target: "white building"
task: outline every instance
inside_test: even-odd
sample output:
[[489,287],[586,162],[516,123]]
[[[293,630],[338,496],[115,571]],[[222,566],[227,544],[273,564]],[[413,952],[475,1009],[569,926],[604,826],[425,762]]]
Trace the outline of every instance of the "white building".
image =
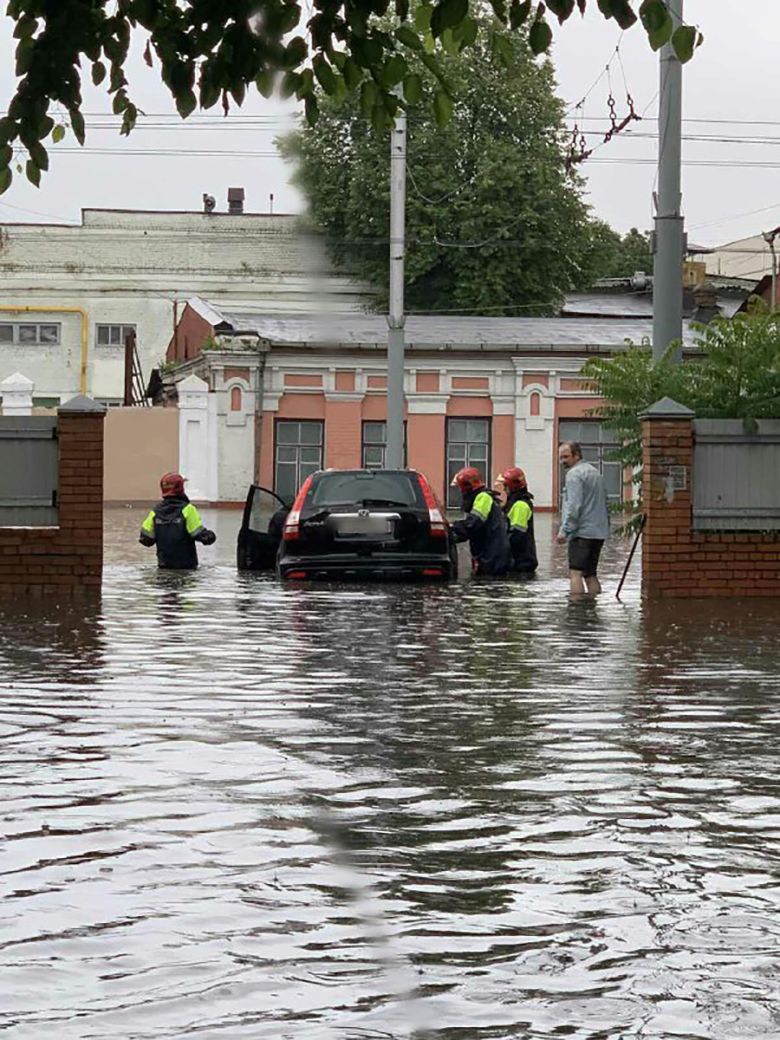
[[[749,279],[758,282],[763,275],[771,273],[772,267],[771,251],[762,234],[753,236],[710,248],[704,252],[691,254],[691,260],[705,263],[707,275]],[[780,251],[780,240],[776,246]]]
[[186,298],[199,294],[233,309],[291,313],[362,310],[370,295],[365,286],[332,272],[322,241],[302,232],[298,216],[243,213],[233,203],[231,212],[151,212],[124,210],[83,210],[81,225],[37,224],[7,224],[0,226],[0,382],[17,371],[33,381],[37,404],[56,404],[80,392],[112,405],[122,400],[124,384],[124,340],[127,330],[135,330],[144,379],[163,359]]

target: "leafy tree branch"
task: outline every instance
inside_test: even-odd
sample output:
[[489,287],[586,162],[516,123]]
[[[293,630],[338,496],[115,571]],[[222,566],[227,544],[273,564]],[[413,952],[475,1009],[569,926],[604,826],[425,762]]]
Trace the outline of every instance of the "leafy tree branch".
[[[437,85],[430,98],[437,120],[445,124],[452,110],[452,94],[440,71],[439,57],[448,40],[467,47],[476,39],[476,20],[485,10],[482,0],[439,0],[418,6],[412,17],[409,0],[316,0],[308,21],[298,0],[8,0],[7,14],[15,22],[17,88],[0,123],[0,195],[13,180],[15,149],[21,147],[27,156],[26,176],[36,186],[49,165],[48,138],[55,144],[65,131],[50,115],[52,103],[64,107],[76,139],[83,145],[85,137],[81,87],[85,72],[96,86],[105,83],[115,113],[122,116],[121,133],[130,133],[138,117],[127,77],[127,60],[132,37],[143,39],[146,63],[156,66],[183,119],[199,107],[241,105],[248,91],[297,97],[304,105],[308,122],[316,122],[321,95],[337,96],[343,91],[358,92],[375,125],[388,126],[400,106],[413,105],[419,90],[418,73],[410,69],[410,59],[418,54]],[[525,31],[533,53],[544,53],[553,39],[547,16],[566,22],[577,8],[583,15],[590,3],[625,29],[640,21],[654,50],[670,40],[681,60],[689,60],[702,38],[692,26],[676,26],[663,0],[549,0],[533,4],[530,0],[489,0],[494,17],[510,32]],[[393,90],[403,84],[401,99]]]

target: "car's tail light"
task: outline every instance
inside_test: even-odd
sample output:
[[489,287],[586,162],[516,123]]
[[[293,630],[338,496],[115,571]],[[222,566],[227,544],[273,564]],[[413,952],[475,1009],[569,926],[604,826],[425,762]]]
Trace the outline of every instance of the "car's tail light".
[[307,576],[307,572],[302,570],[295,570],[293,571],[288,571],[284,576],[285,578],[294,580],[305,579]]
[[307,494],[312,482],[312,475],[306,478],[300,489],[291,509],[286,518],[282,536],[284,541],[291,541],[299,538],[300,514]]
[[424,568],[421,573],[425,577],[439,577],[443,576],[443,572],[441,568]]
[[446,537],[447,533],[447,524],[442,514],[433,492],[425,477],[418,473],[417,475],[423,495],[425,504],[428,509],[431,535],[435,537]]

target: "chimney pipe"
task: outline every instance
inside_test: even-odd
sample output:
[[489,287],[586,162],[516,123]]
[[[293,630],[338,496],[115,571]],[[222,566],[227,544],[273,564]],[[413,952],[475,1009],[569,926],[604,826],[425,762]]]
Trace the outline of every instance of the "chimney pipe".
[[245,190],[241,187],[228,188],[228,212],[231,214],[242,214],[244,210]]

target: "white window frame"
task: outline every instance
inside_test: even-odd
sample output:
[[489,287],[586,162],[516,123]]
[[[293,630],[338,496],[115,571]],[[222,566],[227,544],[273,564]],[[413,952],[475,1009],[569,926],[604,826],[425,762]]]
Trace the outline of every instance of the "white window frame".
[[[619,446],[619,440],[616,434],[608,430],[603,422],[598,418],[583,418],[560,419],[558,425],[558,444],[573,440],[580,444],[583,451],[583,460],[591,463],[604,478],[608,469],[618,472],[620,476],[619,483],[619,491],[615,493],[608,492],[608,503],[620,503],[625,500],[626,486],[625,468],[619,462],[605,458],[609,453],[615,451]],[[559,463],[559,508],[563,509],[563,497],[565,481],[565,469]]]
[[[293,494],[297,493],[307,476],[323,468],[325,453],[325,421],[317,419],[283,419],[275,419],[274,434],[274,492],[284,498],[278,487],[280,467],[295,467],[295,473]],[[279,434],[280,428],[294,424],[317,425],[319,432],[319,442],[301,440],[300,428],[298,439],[294,441],[280,440]],[[313,453],[318,452],[317,462],[302,459],[302,453],[307,452]],[[285,450],[289,451],[292,457],[288,459],[279,458]]]
[[[447,509],[457,509],[461,503],[461,492],[451,486],[452,477],[462,468],[474,467],[484,474],[482,475],[489,487],[493,431],[492,416],[473,416],[448,416],[445,425],[445,464]],[[486,424],[486,440],[470,439],[467,425],[466,440],[452,437],[452,424],[457,422],[477,422]],[[481,454],[473,449],[484,449],[485,459],[472,457]]]
[[[12,328],[12,336],[11,341],[0,339],[0,346],[20,346],[24,347],[57,346],[61,345],[61,323],[49,321],[16,321],[10,322],[0,321],[0,326]],[[36,328],[36,338],[32,340],[21,340],[19,331],[22,326]],[[41,340],[41,327],[48,327],[56,330],[56,339]]]
[[[361,427],[361,468],[372,470],[386,468],[386,446],[387,424],[385,420],[362,420]],[[366,440],[367,426],[383,426],[383,440]],[[407,467],[407,420],[403,421],[403,458],[402,469]],[[376,463],[368,463],[367,458],[367,449],[380,449],[380,461]]]
[[[131,331],[137,335],[137,328],[135,324],[128,324],[116,322],[101,322],[95,324],[95,344],[96,348],[101,349],[124,348],[126,334]],[[112,330],[119,329],[119,343],[110,342],[106,343],[100,343],[100,331],[104,329]]]

